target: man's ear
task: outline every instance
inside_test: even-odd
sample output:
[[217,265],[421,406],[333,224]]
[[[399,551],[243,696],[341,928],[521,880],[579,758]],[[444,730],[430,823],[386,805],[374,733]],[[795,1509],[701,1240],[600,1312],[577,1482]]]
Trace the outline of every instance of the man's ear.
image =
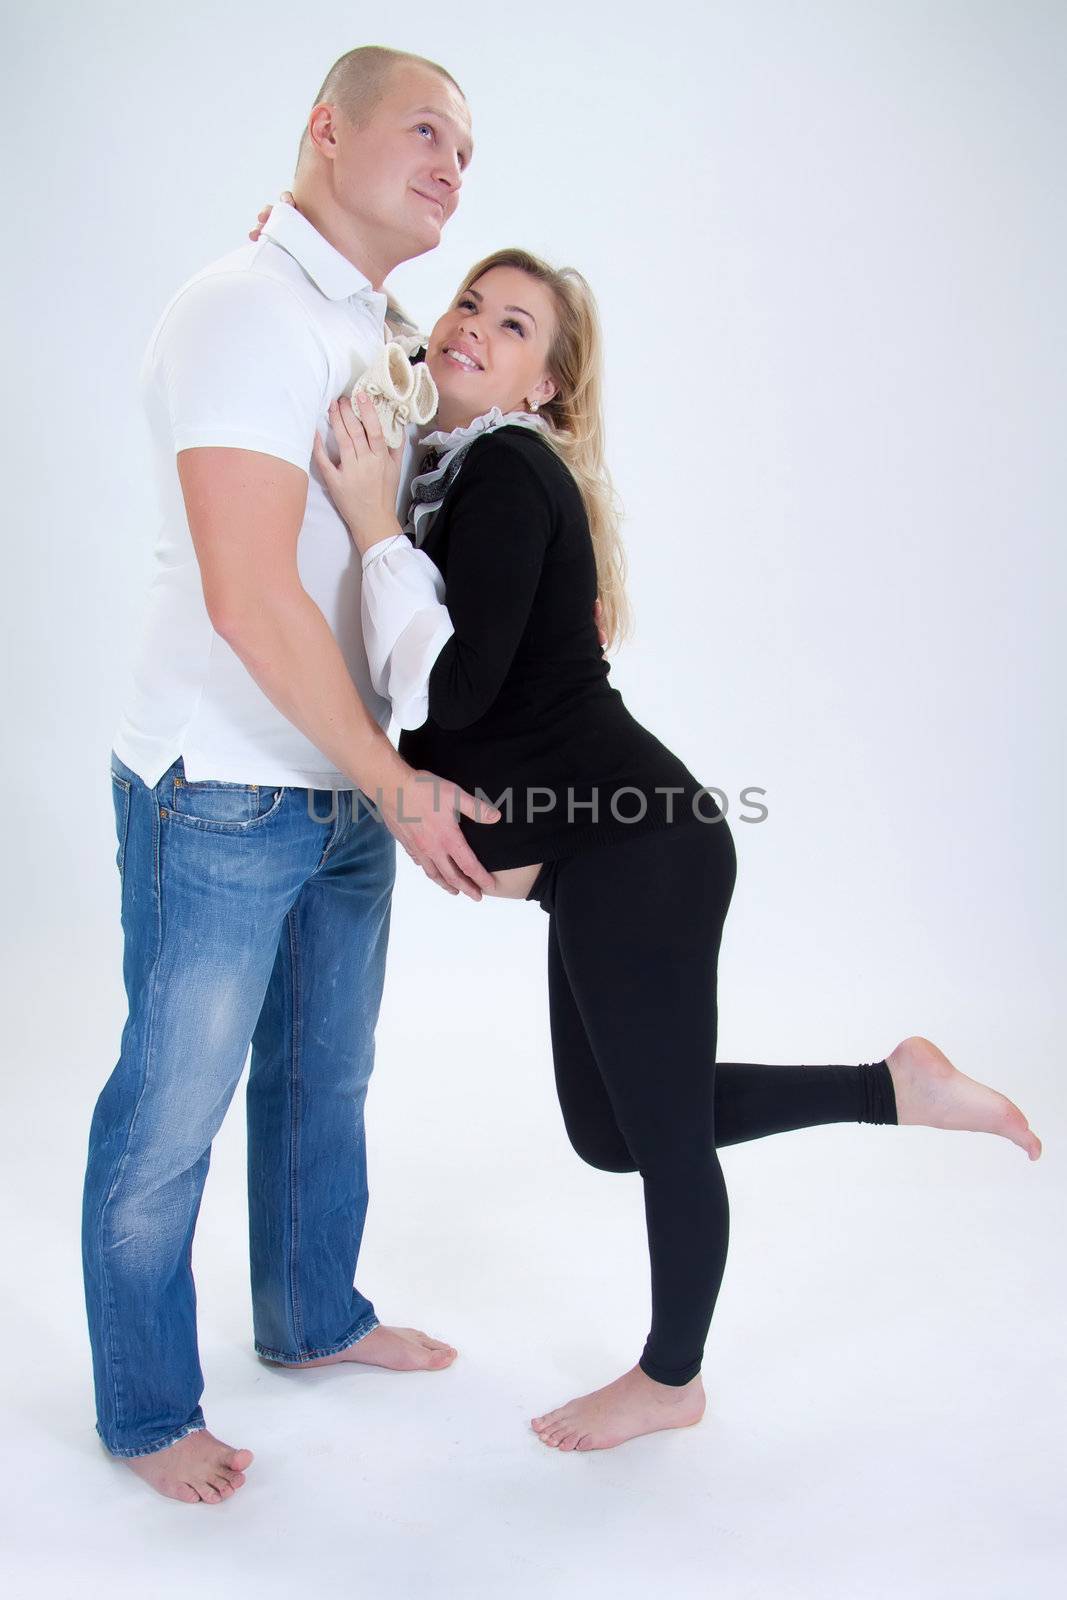
[[[332,160],[337,152],[337,143],[333,111],[333,107],[325,102],[321,102],[312,108],[305,130],[308,143],[313,144],[320,154]],[[312,125],[319,137],[315,138],[312,132]]]

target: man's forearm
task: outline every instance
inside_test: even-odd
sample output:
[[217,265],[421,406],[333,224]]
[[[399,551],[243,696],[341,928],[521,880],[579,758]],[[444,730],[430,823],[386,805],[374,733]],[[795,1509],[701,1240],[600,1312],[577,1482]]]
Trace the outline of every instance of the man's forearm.
[[374,800],[381,798],[387,810],[395,803],[397,788],[411,772],[365,707],[353,683],[338,644],[318,606],[298,583],[282,592],[256,596],[255,609],[215,625],[272,703],[342,772]]

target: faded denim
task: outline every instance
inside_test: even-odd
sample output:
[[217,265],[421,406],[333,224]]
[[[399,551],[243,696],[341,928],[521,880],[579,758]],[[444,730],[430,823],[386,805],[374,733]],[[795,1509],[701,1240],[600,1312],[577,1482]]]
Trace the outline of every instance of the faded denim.
[[373,1305],[353,1286],[368,1200],[363,1114],[384,974],[395,866],[395,842],[360,791],[324,792],[304,789],[186,781],[180,757],[151,789],[111,753],[128,1013],[118,1062],[99,1098],[92,1121],[84,1196],[83,1255],[99,1432],[110,1452],[125,1457],[151,1453],[204,1426],[191,1246],[214,1139],[253,1046],[247,1096],[250,1253],[255,1349],[265,1357],[295,1364],[338,1352],[378,1326]]

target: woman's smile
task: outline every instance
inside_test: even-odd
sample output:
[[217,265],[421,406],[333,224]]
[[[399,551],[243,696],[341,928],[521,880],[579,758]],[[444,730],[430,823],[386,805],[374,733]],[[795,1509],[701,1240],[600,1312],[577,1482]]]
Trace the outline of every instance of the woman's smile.
[[446,344],[442,350],[442,357],[466,371],[484,371],[483,366],[468,349],[458,344]]

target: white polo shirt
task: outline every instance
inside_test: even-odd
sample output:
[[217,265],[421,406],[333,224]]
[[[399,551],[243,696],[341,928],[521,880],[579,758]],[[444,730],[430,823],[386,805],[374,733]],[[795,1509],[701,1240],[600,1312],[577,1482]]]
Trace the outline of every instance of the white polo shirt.
[[276,203],[258,242],[245,244],[194,275],[170,301],[151,335],[141,371],[142,396],[149,426],[161,517],[140,650],[114,750],[151,787],[181,754],[189,778],[331,789],[355,786],[271,702],[209,620],[177,471],[176,453],[197,446],[233,446],[277,456],[309,473],[308,498],[296,549],[300,582],[325,615],[369,715],[385,728],[391,708],[372,686],[361,629],[361,559],[310,458],[314,433],[328,436],[327,407],[370,363],[383,341],[387,299],[292,206]]

